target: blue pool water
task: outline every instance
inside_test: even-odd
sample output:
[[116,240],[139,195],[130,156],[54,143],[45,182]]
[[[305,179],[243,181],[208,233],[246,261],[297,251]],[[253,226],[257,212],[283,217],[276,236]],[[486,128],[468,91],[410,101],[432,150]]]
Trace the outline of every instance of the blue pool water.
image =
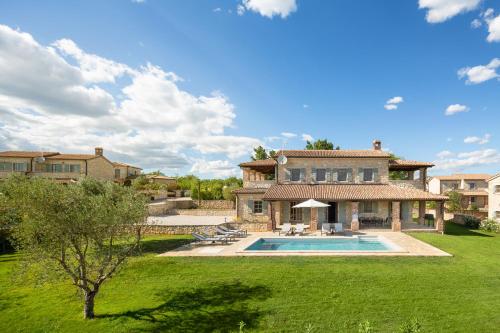
[[249,251],[365,251],[369,252],[378,251],[393,251],[392,247],[375,236],[366,239],[354,237],[352,238],[268,238],[260,238],[244,250]]

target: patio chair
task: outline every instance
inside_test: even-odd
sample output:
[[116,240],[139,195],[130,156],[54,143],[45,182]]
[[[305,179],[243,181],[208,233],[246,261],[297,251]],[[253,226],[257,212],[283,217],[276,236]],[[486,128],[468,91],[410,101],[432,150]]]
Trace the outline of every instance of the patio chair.
[[229,232],[237,234],[241,237],[245,237],[247,235],[247,231],[242,229],[231,229],[223,225],[219,225],[218,228],[227,232]]
[[303,223],[298,223],[295,227],[295,231],[293,231],[297,234],[304,235],[305,231],[305,228]]
[[216,226],[216,228],[215,229],[218,234],[224,235],[228,237],[235,238],[240,237],[244,237],[246,236],[238,231],[231,231],[221,227],[222,226]]
[[323,235],[323,233],[327,234],[327,235],[332,233],[332,227],[330,223],[323,222],[322,224],[321,231],[321,235]]
[[207,242],[214,243],[219,242],[223,244],[227,244],[229,240],[227,237],[209,236],[205,234],[193,233],[192,234],[192,235],[198,243],[199,242]]
[[292,227],[290,223],[284,223],[279,231],[279,235],[281,235],[281,233],[284,233],[286,235],[290,235],[292,231]]
[[334,223],[335,234],[336,233],[342,233],[344,232],[343,225],[342,223]]

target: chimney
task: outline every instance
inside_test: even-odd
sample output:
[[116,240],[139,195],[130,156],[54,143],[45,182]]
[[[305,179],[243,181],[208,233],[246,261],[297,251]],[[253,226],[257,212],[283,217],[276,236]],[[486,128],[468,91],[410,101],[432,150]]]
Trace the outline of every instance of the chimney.
[[373,143],[373,149],[376,150],[381,150],[382,148],[381,144],[382,146],[382,144],[380,140],[374,140]]
[[103,156],[103,148],[99,147],[96,147],[95,150],[95,155],[98,156]]

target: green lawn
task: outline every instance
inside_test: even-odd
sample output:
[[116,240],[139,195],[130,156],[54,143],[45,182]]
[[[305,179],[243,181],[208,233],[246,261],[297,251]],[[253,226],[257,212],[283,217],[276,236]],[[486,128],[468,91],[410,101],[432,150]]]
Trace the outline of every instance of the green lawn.
[[73,288],[66,283],[48,286],[19,285],[12,280],[11,273],[18,259],[17,255],[0,255],[0,332],[229,332],[238,330],[238,323],[243,320],[246,324],[245,331],[266,332],[356,332],[360,321],[369,320],[378,332],[397,332],[400,323],[417,316],[426,332],[500,332],[500,235],[467,230],[451,224],[446,235],[419,233],[414,236],[453,254],[455,257],[420,258],[314,257],[232,258],[161,258],[154,256],[187,240],[182,237],[149,238],[145,244],[143,256],[133,258],[117,276],[105,284],[96,300],[97,319],[90,321],[81,320],[81,303]]

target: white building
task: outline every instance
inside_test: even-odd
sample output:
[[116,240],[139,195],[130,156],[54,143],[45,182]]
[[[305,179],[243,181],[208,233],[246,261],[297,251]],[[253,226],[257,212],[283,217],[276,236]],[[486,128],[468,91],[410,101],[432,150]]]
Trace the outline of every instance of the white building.
[[494,219],[500,223],[500,173],[488,179],[489,206],[488,214],[488,218]]

